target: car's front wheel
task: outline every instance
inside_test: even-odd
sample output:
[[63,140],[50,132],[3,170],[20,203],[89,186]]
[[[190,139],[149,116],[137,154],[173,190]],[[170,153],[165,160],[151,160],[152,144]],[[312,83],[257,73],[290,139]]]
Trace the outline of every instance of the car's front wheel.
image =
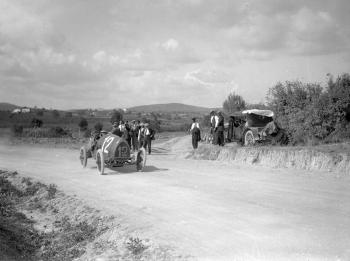
[[82,148],[81,146],[80,153],[80,161],[83,168],[85,168],[87,164],[87,152],[85,146],[83,146]]
[[247,130],[244,135],[244,146],[250,146],[254,145],[255,141],[254,135],[252,131],[251,130]]
[[101,175],[105,174],[104,173],[104,160],[103,151],[100,149],[99,149],[96,154],[96,161],[98,172]]

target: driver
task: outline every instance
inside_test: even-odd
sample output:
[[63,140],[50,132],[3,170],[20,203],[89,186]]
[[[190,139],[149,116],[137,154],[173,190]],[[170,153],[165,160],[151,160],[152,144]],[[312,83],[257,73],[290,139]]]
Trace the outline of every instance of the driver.
[[97,141],[103,136],[107,134],[108,134],[108,132],[104,130],[98,131],[99,130],[94,130],[96,131],[93,131],[90,138],[87,146],[87,150],[89,151],[93,151],[95,148],[97,144]]

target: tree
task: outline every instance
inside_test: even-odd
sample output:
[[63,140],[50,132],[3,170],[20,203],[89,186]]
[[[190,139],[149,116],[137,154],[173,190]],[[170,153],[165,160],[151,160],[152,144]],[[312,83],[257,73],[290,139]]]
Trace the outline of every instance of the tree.
[[113,124],[115,122],[119,123],[122,119],[123,121],[123,115],[120,111],[114,110],[113,109],[112,115],[110,121]]
[[88,125],[88,121],[84,118],[81,118],[81,119],[78,125],[80,129],[80,130],[84,131],[87,130]]
[[235,94],[233,91],[232,94],[231,92],[225,101],[224,101],[223,105],[223,109],[226,113],[231,114],[245,109],[246,107],[246,103],[243,98],[239,95]]
[[94,129],[99,132],[103,129],[103,124],[101,122],[97,122],[94,126]]
[[31,127],[34,128],[40,128],[42,126],[43,122],[42,120],[35,118],[33,118],[31,122]]

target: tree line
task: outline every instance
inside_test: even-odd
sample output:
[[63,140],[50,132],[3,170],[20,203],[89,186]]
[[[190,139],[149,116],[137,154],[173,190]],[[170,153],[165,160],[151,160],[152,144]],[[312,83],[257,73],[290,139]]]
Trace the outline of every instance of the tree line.
[[[330,74],[327,84],[323,87],[318,83],[304,83],[300,81],[293,81],[279,82],[268,90],[265,104],[259,107],[273,110],[275,114],[275,121],[280,127],[286,130],[293,144],[314,144],[345,141],[350,138],[350,74],[342,74],[335,79]],[[229,115],[250,107],[239,94],[231,93],[223,104],[223,110]]]

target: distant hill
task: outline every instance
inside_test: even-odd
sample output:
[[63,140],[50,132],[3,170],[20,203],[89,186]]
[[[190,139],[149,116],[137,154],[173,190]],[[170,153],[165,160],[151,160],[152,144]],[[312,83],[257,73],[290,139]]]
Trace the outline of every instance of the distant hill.
[[13,104],[7,103],[0,103],[0,111],[12,111],[17,108],[19,108],[21,107]]
[[178,103],[170,103],[166,104],[159,104],[145,105],[132,107],[127,110],[139,112],[169,112],[167,113],[174,112],[191,112],[204,113],[208,113],[210,110],[210,108],[195,106]]

